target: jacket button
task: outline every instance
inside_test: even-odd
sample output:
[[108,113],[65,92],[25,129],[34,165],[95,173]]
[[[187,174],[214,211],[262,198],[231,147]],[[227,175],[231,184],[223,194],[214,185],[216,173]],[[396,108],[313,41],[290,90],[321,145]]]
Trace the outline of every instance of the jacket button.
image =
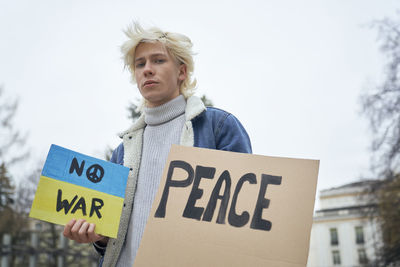
[[132,169],[134,168],[130,168],[130,171],[134,170]]
[[125,207],[126,205],[124,202],[123,206]]
[[132,139],[132,136],[129,136],[129,139]]

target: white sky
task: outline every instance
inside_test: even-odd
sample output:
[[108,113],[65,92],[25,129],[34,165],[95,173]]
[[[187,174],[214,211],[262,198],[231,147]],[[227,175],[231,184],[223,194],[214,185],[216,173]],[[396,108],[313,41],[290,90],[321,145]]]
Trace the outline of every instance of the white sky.
[[372,20],[395,15],[400,6],[400,1],[345,0],[227,1],[99,1],[58,1],[0,0],[0,81],[9,96],[19,96],[20,102],[16,124],[21,131],[29,133],[28,145],[33,151],[31,161],[44,161],[51,143],[57,144],[93,156],[102,157],[106,146],[116,147],[120,141],[115,134],[129,127],[126,107],[139,96],[136,86],[131,84],[128,71],[123,69],[119,47],[125,39],[122,29],[136,19],[146,26],[156,25],[165,30],[184,33],[192,39],[197,54],[195,58],[195,74],[198,80],[198,95],[206,94],[217,106],[236,115],[247,129],[252,141],[254,153],[261,155],[321,159],[318,190],[354,181],[369,174],[369,146],[371,139],[366,119],[360,115],[359,95],[365,87],[372,86],[382,78],[384,60],[377,42],[377,32],[367,26]]

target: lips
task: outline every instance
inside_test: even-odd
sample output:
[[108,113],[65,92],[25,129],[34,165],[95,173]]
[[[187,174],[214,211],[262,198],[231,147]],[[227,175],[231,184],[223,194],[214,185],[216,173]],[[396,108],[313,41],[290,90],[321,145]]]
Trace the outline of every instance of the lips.
[[145,86],[151,86],[157,84],[157,82],[153,80],[149,80],[147,81],[142,85]]

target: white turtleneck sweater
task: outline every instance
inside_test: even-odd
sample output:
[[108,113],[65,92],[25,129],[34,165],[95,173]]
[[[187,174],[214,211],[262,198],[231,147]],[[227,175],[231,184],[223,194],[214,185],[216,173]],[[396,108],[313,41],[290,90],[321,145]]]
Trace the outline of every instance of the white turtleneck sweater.
[[135,197],[133,204],[133,209],[130,220],[127,236],[118,261],[116,266],[121,267],[132,266],[138,249],[151,208],[156,193],[159,185],[162,173],[172,144],[179,144],[182,129],[185,122],[185,114],[186,102],[183,96],[179,95],[178,97],[160,106],[152,108],[146,107],[144,110],[146,126],[144,132],[142,154]]

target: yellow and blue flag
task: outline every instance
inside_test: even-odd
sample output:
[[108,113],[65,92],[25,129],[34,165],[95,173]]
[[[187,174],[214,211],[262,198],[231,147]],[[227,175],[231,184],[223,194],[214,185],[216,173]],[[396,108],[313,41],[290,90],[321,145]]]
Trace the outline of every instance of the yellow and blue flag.
[[30,213],[30,217],[58,224],[64,225],[73,218],[78,219],[82,218],[91,223],[96,223],[96,233],[115,238],[117,233],[124,200],[129,168],[116,164],[81,154],[53,144],[50,148],[45,164],[43,168],[37,189]]

